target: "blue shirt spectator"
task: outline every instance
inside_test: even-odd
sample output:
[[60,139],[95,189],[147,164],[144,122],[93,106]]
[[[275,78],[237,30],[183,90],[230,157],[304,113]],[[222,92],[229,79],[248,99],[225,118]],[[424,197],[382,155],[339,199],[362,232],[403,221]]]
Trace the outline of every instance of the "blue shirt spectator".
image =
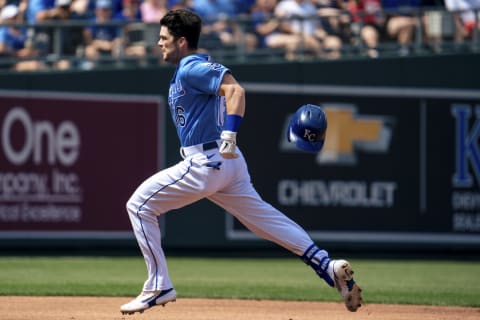
[[50,9],[54,8],[55,4],[55,0],[29,0],[28,2],[28,6],[26,12],[26,21],[30,23],[35,23],[39,21],[38,16],[37,16],[39,13],[44,11]]
[[[16,55],[16,52],[24,48],[27,37],[24,28],[13,26],[2,26],[0,29],[0,55]],[[6,22],[10,21],[14,22],[19,13],[19,8],[15,5],[11,4],[5,6],[2,10],[0,16],[0,20]]]
[[236,14],[247,14],[250,12],[250,8],[255,4],[255,0],[233,0],[234,5]]
[[96,0],[95,17],[90,20],[90,25],[85,28],[84,35],[86,45],[85,50],[85,56],[88,60],[83,68],[90,68],[100,61],[100,58],[109,56],[112,57],[117,56],[121,45],[121,29],[119,26],[110,24],[109,23],[113,22],[112,17],[112,4],[111,0]]
[[113,15],[113,19],[118,21],[129,22],[138,21],[138,22],[142,21],[142,17],[140,7],[140,1],[138,0],[123,0],[122,3],[122,9],[121,11],[116,13],[112,13]]
[[119,30],[117,26],[111,25],[102,25],[102,23],[110,21],[112,18],[111,7],[112,9],[112,4],[110,0],[97,0],[95,9],[96,15],[90,19],[91,24],[86,28],[87,32],[91,35],[92,40],[101,40],[112,41],[119,37]]
[[[13,29],[10,27],[0,27],[0,47],[5,47],[6,51],[13,52],[24,48],[26,39],[27,39],[26,34],[23,29]],[[1,51],[0,49],[0,53],[2,53]]]
[[195,11],[203,18],[209,20],[216,19],[220,16],[224,16],[231,17],[236,14],[235,6],[231,0],[195,0],[193,3],[193,7]]
[[[27,61],[30,58],[36,58],[36,51],[31,48],[31,46],[27,46],[27,37],[25,29],[23,27],[15,26],[2,26],[0,29],[0,56],[7,57],[15,57],[25,59],[24,61],[17,61],[6,59],[1,61],[0,68],[5,68],[17,70],[37,70],[43,68],[43,63],[35,60]],[[5,22],[23,22],[23,16],[20,15],[19,7],[13,4],[9,4],[2,8],[0,15],[0,21]]]

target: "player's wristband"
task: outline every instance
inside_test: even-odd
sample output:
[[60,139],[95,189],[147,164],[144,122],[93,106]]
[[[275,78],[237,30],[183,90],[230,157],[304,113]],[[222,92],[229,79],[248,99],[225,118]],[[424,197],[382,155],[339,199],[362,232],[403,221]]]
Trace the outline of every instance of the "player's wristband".
[[238,130],[240,126],[240,124],[243,118],[242,116],[234,114],[227,114],[225,123],[224,130],[235,132],[238,132]]

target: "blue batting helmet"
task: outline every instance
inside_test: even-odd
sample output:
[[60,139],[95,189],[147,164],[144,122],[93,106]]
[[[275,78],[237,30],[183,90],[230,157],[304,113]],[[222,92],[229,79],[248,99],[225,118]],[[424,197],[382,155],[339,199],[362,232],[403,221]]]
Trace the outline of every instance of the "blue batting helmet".
[[311,104],[307,104],[301,106],[290,119],[287,136],[288,141],[294,143],[299,149],[310,152],[316,152],[321,150],[324,144],[327,125],[327,121],[326,116],[321,107]]

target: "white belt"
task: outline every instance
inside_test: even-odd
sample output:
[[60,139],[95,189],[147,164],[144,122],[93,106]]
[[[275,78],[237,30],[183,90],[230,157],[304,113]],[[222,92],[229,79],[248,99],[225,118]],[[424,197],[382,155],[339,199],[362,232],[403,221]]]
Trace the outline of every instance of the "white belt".
[[197,153],[202,153],[208,150],[217,149],[218,149],[221,142],[221,140],[216,140],[218,141],[212,141],[204,143],[191,146],[185,147],[180,148],[180,153],[183,158],[185,158]]

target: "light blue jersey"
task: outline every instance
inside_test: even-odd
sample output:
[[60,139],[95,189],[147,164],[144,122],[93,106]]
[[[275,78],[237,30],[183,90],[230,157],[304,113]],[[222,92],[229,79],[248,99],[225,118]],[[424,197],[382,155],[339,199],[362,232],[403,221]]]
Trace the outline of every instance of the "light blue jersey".
[[226,109],[225,98],[217,95],[219,89],[224,75],[229,69],[220,64],[212,62],[209,56],[204,54],[192,54],[181,59],[178,65],[170,84],[168,101],[171,113],[182,147],[186,147],[219,139],[223,125]]

